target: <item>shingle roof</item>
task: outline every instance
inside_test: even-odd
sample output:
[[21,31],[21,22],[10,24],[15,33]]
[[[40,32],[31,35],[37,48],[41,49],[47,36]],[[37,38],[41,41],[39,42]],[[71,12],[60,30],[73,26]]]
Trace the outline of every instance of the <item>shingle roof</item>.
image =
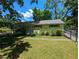
[[58,19],[54,20],[42,20],[38,22],[33,23],[36,25],[40,25],[49,24],[64,24],[64,22],[62,20]]

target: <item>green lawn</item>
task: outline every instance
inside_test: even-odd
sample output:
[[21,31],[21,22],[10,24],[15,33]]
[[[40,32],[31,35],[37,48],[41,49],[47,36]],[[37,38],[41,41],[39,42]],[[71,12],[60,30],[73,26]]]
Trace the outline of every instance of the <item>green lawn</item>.
[[1,27],[0,30],[0,32],[11,32],[13,31],[9,28],[5,27]]
[[[29,42],[29,45],[30,43],[32,47],[27,49],[29,50],[27,51],[23,51],[20,55],[18,59],[78,59],[77,56],[78,58],[77,54],[78,55],[77,51],[78,53],[77,49],[77,46],[73,41],[69,40],[38,40],[34,39],[36,40],[29,39],[31,40],[24,38],[23,41],[25,42]],[[39,39],[39,38],[38,37],[38,39]],[[65,38],[64,37],[64,39],[65,39]]]

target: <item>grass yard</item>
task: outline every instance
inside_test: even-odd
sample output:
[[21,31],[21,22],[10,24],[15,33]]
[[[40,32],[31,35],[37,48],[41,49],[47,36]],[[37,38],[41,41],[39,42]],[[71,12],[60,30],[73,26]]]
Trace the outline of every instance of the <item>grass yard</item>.
[[[20,55],[18,59],[78,59],[78,55],[77,57],[78,53],[77,54],[78,50],[77,52],[77,46],[73,41],[69,40],[38,40],[34,39],[36,40],[30,39],[28,39],[24,38],[23,41],[25,42],[29,42],[30,45],[31,43],[31,48],[28,48],[28,51],[23,51]],[[38,39],[39,39],[39,38],[38,37]],[[64,39],[65,39],[65,38],[64,37]]]
[[9,28],[5,27],[1,27],[0,29],[0,33],[3,32],[11,32],[13,31]]

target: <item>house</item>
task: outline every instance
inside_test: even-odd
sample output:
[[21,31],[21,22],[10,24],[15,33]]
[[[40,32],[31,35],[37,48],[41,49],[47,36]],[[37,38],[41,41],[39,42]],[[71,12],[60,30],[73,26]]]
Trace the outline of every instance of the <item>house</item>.
[[[63,31],[64,30],[63,26],[64,22],[62,20],[58,19],[56,20],[43,20],[36,22],[24,22],[18,23],[21,25],[19,26],[22,30],[23,33],[23,30],[25,34],[26,33],[28,35],[34,33],[34,34],[38,34],[41,35],[39,34],[50,32],[50,33],[55,30],[59,30]],[[20,31],[19,29],[18,31]]]
[[58,29],[63,31],[64,28],[63,27],[64,22],[62,20],[58,19],[54,20],[43,20],[36,22],[33,23],[33,25],[34,25],[32,29],[34,33],[36,33],[40,34],[42,32],[48,32]]

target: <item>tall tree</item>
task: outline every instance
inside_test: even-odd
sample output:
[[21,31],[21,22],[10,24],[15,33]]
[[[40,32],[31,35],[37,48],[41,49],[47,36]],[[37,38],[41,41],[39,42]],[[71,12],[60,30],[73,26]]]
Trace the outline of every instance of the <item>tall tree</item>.
[[[65,7],[67,7],[69,11],[70,9],[72,12],[72,14],[70,15],[72,15],[70,20],[72,21],[74,27],[77,28],[78,28],[78,1],[76,0],[66,0],[65,4],[64,2]],[[69,19],[71,17],[66,17]],[[67,21],[68,21],[68,20],[67,19]],[[73,27],[72,26],[72,28],[73,28]]]
[[33,10],[33,19],[36,21],[43,20],[47,20],[51,19],[51,15],[52,15],[50,11],[48,10],[43,10],[37,9],[36,6]]
[[0,0],[0,6],[2,6],[1,10],[0,11],[1,15],[3,11],[4,13],[7,9],[10,13],[11,14],[15,14],[16,12],[14,9],[13,3],[16,2],[21,6],[19,7],[22,7],[24,2],[22,1],[24,0]]
[[52,17],[52,13],[48,10],[44,9],[43,14],[44,12],[44,17],[43,15],[44,20],[48,20],[52,19],[51,15]]
[[[21,18],[23,16],[17,12],[18,12],[14,9],[14,5],[13,4],[15,1],[18,5],[20,5],[21,8],[24,5],[24,1],[23,0],[0,0],[0,18],[3,18],[1,20],[4,21],[4,22],[2,22],[4,25],[5,23],[7,24],[9,23],[12,24],[12,28],[10,28],[14,30],[16,25],[15,23],[16,23],[16,21],[20,21],[19,18]],[[7,10],[9,11],[9,14],[6,14],[6,16],[3,17],[2,15],[2,13],[5,13]],[[36,2],[37,4],[38,0],[32,0],[30,1],[32,3]],[[7,22],[5,22],[6,20]],[[8,22],[8,23],[7,22]]]
[[53,18],[54,19],[58,19],[59,17],[59,13],[60,15],[58,7],[58,3],[60,3],[60,0],[47,0],[45,4],[45,8],[50,10],[51,12],[52,10]]
[[[15,2],[19,3],[17,4],[21,6],[19,7],[22,7],[24,3],[24,1],[22,0],[0,0],[0,16],[3,16],[1,14],[7,10],[9,11],[10,15],[10,16],[14,16],[14,14],[18,14],[18,13],[14,8],[13,2],[14,3]],[[37,4],[38,0],[31,0],[31,4],[32,3],[36,2]]]
[[[58,18],[64,20],[66,22],[67,21],[67,24],[69,23],[69,25],[71,25],[71,27],[79,27],[77,26],[78,25],[78,1],[77,0],[46,0],[45,7],[46,9],[49,9],[50,11],[52,11],[52,15],[54,15],[52,16],[53,19],[58,19]],[[59,5],[60,3],[62,3],[63,7],[62,9],[60,6],[62,5]],[[70,14],[70,15],[69,15]],[[54,16],[54,17],[53,17]],[[69,20],[70,20],[70,21]],[[67,25],[66,26],[67,26]],[[70,27],[70,26],[69,27]]]

